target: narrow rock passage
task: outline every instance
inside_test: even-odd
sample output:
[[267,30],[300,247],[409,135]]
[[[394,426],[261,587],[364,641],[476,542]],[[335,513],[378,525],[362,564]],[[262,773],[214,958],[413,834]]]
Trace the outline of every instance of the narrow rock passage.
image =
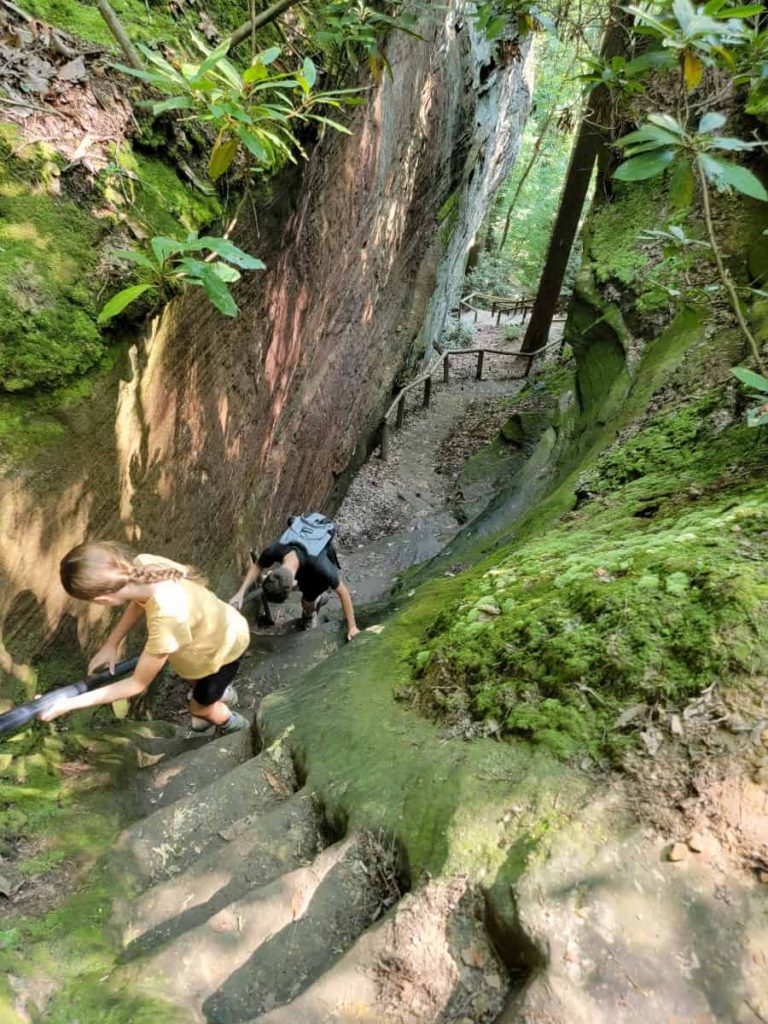
[[[121,870],[131,878],[132,894],[116,906],[112,923],[124,951],[108,983],[115,993],[136,993],[174,1005],[194,1022],[314,1024],[365,1020],[401,1024],[489,1024],[499,1018],[510,982],[485,932],[476,896],[461,879],[435,880],[406,895],[391,842],[384,836],[352,831],[342,834],[328,823],[279,743],[257,755],[251,737],[240,734],[198,746],[160,761],[138,775],[137,821],[124,832],[114,851]],[[440,471],[440,446],[461,427],[468,407],[480,399],[509,399],[523,386],[507,377],[515,360],[498,357],[488,368],[488,380],[474,381],[475,361],[471,355],[455,362],[452,382],[434,386],[431,410],[410,410],[402,431],[394,437],[390,460],[384,464],[375,453],[359,474],[339,512],[342,567],[358,606],[385,596],[398,572],[437,553],[460,526],[450,507],[451,482]],[[281,608],[278,622],[268,630],[255,624],[251,651],[238,685],[242,710],[252,717],[263,694],[292,680],[337,649],[342,641],[338,605],[326,605],[316,630],[296,631],[297,600]]]
[[[478,402],[488,402],[495,408],[499,427],[506,417],[505,407],[523,387],[526,381],[511,379],[522,372],[524,362],[512,356],[487,356],[483,381],[476,381],[476,356],[453,356],[450,383],[434,378],[430,409],[422,409],[422,390],[416,389],[409,398],[404,427],[392,435],[389,459],[383,463],[376,449],[356,475],[345,498],[334,517],[340,528],[338,547],[343,574],[357,608],[386,597],[400,573],[411,566],[434,557],[461,527],[451,500],[455,480],[442,472],[440,448],[449,438],[461,433],[467,412]],[[286,683],[335,650],[342,641],[340,604],[334,595],[320,612],[318,628],[306,634],[296,629],[300,611],[299,599],[294,594],[284,606],[275,609],[276,623],[273,628],[254,623],[249,657],[237,687],[246,712],[253,714],[263,696]],[[517,351],[521,342],[505,340],[506,328],[520,319],[507,318],[497,327],[490,314],[481,312],[476,326],[471,314],[463,319],[481,345]],[[560,335],[559,324],[553,330],[552,341]]]

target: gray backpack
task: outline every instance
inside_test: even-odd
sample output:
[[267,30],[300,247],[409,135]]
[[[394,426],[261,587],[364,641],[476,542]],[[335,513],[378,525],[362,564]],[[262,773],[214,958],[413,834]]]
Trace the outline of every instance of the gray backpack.
[[303,515],[291,517],[288,521],[288,529],[279,537],[279,542],[283,544],[297,544],[302,546],[310,556],[319,556],[336,534],[337,528],[335,523],[319,512],[313,512]]

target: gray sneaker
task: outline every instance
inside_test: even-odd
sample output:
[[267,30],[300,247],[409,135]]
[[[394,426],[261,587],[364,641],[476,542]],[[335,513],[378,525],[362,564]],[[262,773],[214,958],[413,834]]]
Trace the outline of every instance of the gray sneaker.
[[217,737],[228,735],[235,732],[250,728],[250,722],[243,716],[236,712],[232,712],[230,719],[227,723],[216,728],[215,735]]
[[308,614],[303,612],[298,624],[298,628],[301,630],[310,630],[315,628],[317,624],[317,615],[314,611]]

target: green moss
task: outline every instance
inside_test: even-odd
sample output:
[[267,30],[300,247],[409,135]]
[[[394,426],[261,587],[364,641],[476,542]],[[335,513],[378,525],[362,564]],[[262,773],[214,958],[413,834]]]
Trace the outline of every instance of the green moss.
[[[156,1021],[176,1024],[182,1018],[164,1003],[128,992],[111,991],[105,982],[118,954],[113,937],[105,927],[115,895],[127,896],[125,877],[102,858],[125,821],[122,796],[126,771],[135,770],[135,749],[128,738],[146,727],[127,722],[102,733],[79,732],[71,719],[65,728],[37,726],[0,741],[0,843],[22,840],[32,845],[36,853],[21,862],[10,861],[5,870],[29,879],[66,865],[69,896],[41,916],[30,918],[18,914],[3,921],[9,926],[0,947],[0,978],[10,975],[56,983],[56,992],[45,1012],[45,1019],[59,1023],[107,1021],[117,1024]],[[63,763],[75,761],[92,766],[98,785],[77,773],[73,782],[62,770]],[[0,987],[0,1022],[3,1018],[5,992]],[[79,882],[72,891],[72,878]]]
[[18,157],[11,154],[12,130],[6,129],[0,137],[0,316],[0,388],[10,392],[24,390],[40,385],[53,386],[75,373],[83,373],[98,361],[105,350],[93,318],[97,307],[90,284],[98,257],[96,249],[106,227],[82,208],[56,195],[59,165],[47,146],[23,146]]
[[[98,296],[99,250],[121,216],[136,217],[147,233],[176,235],[201,228],[221,214],[219,200],[184,182],[171,167],[159,159],[134,153],[128,146],[121,147],[119,161],[127,174],[122,176],[119,189],[111,185],[116,172],[107,173],[100,184],[105,198],[112,197],[113,217],[97,217],[87,206],[64,198],[60,184],[61,159],[46,145],[21,145],[16,126],[0,125],[0,378],[0,391],[17,392],[56,387],[88,371],[105,358],[106,343],[95,321],[103,298]],[[23,444],[51,442],[62,430],[55,422],[31,425],[31,432]],[[26,411],[0,410],[0,436],[17,425]]]
[[414,882],[424,873],[467,873],[487,886],[512,884],[536,850],[542,850],[561,818],[591,787],[586,776],[572,777],[544,746],[537,750],[519,739],[504,743],[482,738],[470,744],[444,736],[443,730],[394,701],[395,690],[408,679],[408,654],[414,642],[458,592],[460,580],[442,579],[423,586],[415,598],[388,620],[381,635],[362,634],[354,643],[284,689],[268,696],[260,707],[260,722],[267,743],[283,735],[308,773],[307,786],[319,796],[331,821],[342,827],[384,828],[394,834],[403,853],[405,870]]
[[[114,0],[113,7],[132,40],[154,46],[163,41],[177,42],[181,31],[188,29],[199,31],[199,16],[196,11],[191,11],[178,18],[172,17],[167,4],[161,0]],[[83,39],[105,45],[117,50],[115,41],[96,7],[76,0],[28,0],[24,9],[36,17]],[[214,0],[206,6],[206,12],[222,33],[229,32],[244,22],[248,15],[248,5],[237,0]]]
[[209,223],[221,214],[221,207],[215,195],[207,195],[190,184],[184,182],[170,166],[160,159],[122,148],[119,157],[119,164],[132,175],[131,179],[122,179],[127,190],[128,202],[150,234],[165,234],[174,237],[179,235],[179,225],[187,231],[194,231]]
[[599,753],[616,754],[626,741],[610,729],[622,706],[634,702],[682,704],[716,678],[726,679],[768,670],[766,613],[768,588],[757,553],[768,538],[767,488],[760,482],[768,463],[766,445],[756,445],[742,424],[714,434],[710,417],[719,408],[716,394],[652,419],[638,434],[601,456],[583,486],[603,496],[545,533],[500,549],[492,560],[465,574],[462,592],[443,612],[411,657],[414,679],[404,694],[411,702],[443,715],[496,720],[504,730],[525,735],[565,756],[579,747]]

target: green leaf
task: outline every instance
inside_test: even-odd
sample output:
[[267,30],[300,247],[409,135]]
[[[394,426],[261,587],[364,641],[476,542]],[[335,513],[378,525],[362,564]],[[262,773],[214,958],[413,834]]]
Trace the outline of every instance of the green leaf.
[[156,268],[151,259],[146,254],[135,250],[123,249],[113,250],[114,257],[133,263],[153,273]]
[[249,151],[259,162],[267,164],[271,162],[267,151],[257,137],[251,132],[238,125],[237,132],[238,136]]
[[768,411],[760,411],[762,407],[757,407],[752,409],[748,410],[746,418],[748,427],[756,428],[768,424]]
[[210,178],[215,181],[228,170],[235,158],[238,147],[238,142],[237,138],[225,138],[220,135],[215,144],[211,153],[208,166],[208,173]]
[[668,48],[661,50],[651,50],[627,62],[624,69],[626,74],[630,76],[636,76],[644,73],[649,70],[655,69],[668,68],[674,64],[675,60],[674,54]]
[[235,317],[238,312],[238,308],[227,285],[208,264],[202,264],[203,269],[200,274],[199,280],[208,298],[217,309],[226,316]]
[[740,18],[747,18],[762,13],[765,9],[763,5],[759,4],[753,4],[730,8],[726,8],[715,13],[713,16],[719,19]]
[[263,65],[268,65],[274,62],[280,55],[280,47],[274,46],[258,53],[254,59]]
[[316,67],[312,60],[308,57],[303,61],[302,73],[310,90],[315,85],[317,77],[317,72]]
[[669,196],[673,206],[679,209],[689,207],[693,199],[695,186],[693,171],[689,161],[682,157],[677,161],[671,174],[669,182]]
[[720,9],[724,6],[726,0],[710,0],[703,8],[703,14],[707,16],[715,16]]
[[229,50],[229,40],[226,39],[212,50],[200,65],[195,76],[197,78],[203,78],[207,72],[217,66],[222,59],[226,57]]
[[178,109],[188,109],[194,107],[195,104],[193,98],[186,96],[176,96],[157,102],[142,102],[138,106],[149,106],[153,115],[157,115],[166,111]]
[[709,111],[703,115],[699,123],[698,132],[701,134],[709,134],[725,125],[727,120],[726,116],[719,112]]
[[110,299],[102,309],[97,318],[97,323],[101,324],[105,323],[120,313],[131,303],[141,295],[155,286],[146,282],[123,289]]
[[666,149],[659,152],[653,152],[634,157],[624,162],[614,173],[613,178],[624,181],[637,181],[655,177],[664,171],[674,159],[676,153],[671,149]]
[[654,124],[647,124],[618,140],[617,145],[622,146],[632,145],[643,142],[655,142],[659,148],[668,145],[680,145],[680,136]]
[[161,88],[167,87],[168,83],[167,76],[154,72],[137,69],[117,63],[110,66],[123,73],[128,74],[143,81],[146,81]]
[[712,148],[733,151],[746,151],[764,144],[764,142],[750,143],[740,139],[729,137],[714,136],[711,141]]
[[709,154],[700,153],[698,158],[703,169],[708,178],[720,186],[725,185],[733,188],[743,194],[762,201],[768,201],[768,192],[757,177],[744,166],[734,164]]
[[184,244],[176,239],[165,236],[155,236],[150,239],[150,245],[158,265],[162,265],[169,256],[184,251]]
[[224,282],[231,283],[238,281],[242,277],[238,269],[220,261],[213,261],[210,265],[214,273]]
[[259,259],[248,254],[228,240],[223,238],[205,236],[197,240],[196,247],[203,248],[215,253],[228,261],[243,269],[256,270],[266,269],[265,264]]
[[312,120],[326,125],[344,134],[351,135],[352,133],[348,128],[338,122],[324,116],[310,114],[306,116],[308,120]]
[[654,113],[649,115],[648,120],[652,123],[664,128],[677,135],[681,136],[685,133],[682,126],[675,118],[668,114],[664,113]]
[[748,387],[761,393],[768,394],[768,380],[760,374],[743,367],[734,367],[731,372],[740,382]]
[[249,84],[263,80],[268,77],[268,71],[263,65],[257,63],[246,69],[243,73],[242,77],[244,83]]
[[163,57],[155,51],[144,45],[137,43],[137,47],[147,60],[161,70],[166,78],[178,84],[184,85],[185,81],[180,72]]

